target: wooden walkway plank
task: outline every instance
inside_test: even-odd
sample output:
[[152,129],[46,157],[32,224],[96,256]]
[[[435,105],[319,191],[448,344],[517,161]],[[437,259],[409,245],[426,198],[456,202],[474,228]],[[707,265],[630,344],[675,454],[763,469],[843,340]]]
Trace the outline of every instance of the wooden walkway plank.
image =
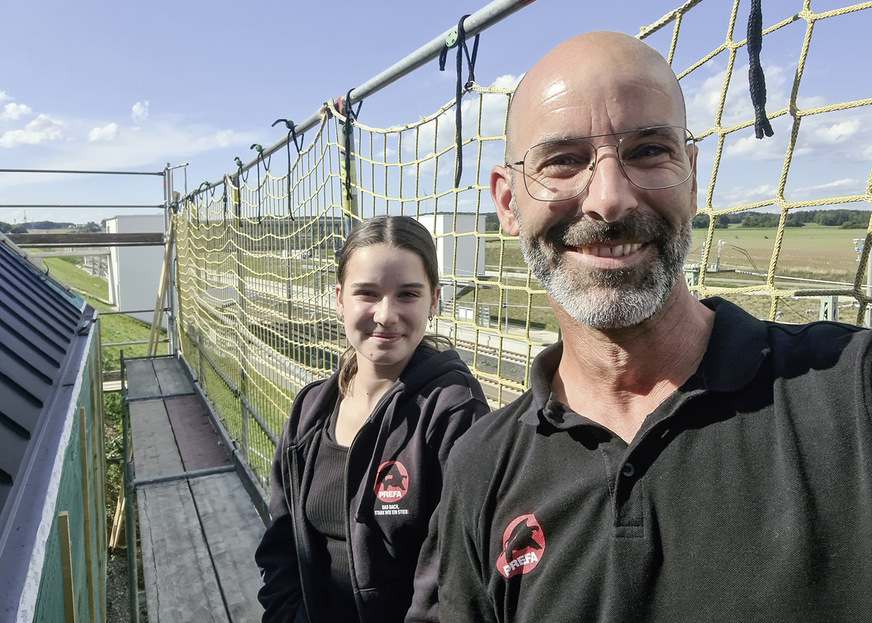
[[175,358],[156,358],[152,360],[156,376],[163,396],[169,396],[187,394],[194,394],[193,383],[184,369],[182,362]]
[[132,434],[133,458],[136,480],[139,481],[182,474],[184,470],[163,400],[157,399],[129,402],[130,422]]
[[232,462],[226,448],[222,443],[213,426],[206,407],[197,395],[188,395],[164,399],[164,404],[171,424],[182,462],[186,471],[192,471],[221,466],[230,466]]
[[131,360],[126,363],[127,393],[128,400],[133,400],[145,398],[152,398],[161,396],[160,386],[151,360],[142,359],[144,360]]
[[193,499],[186,480],[142,486],[137,489],[137,495],[144,580],[148,613],[150,623],[187,623],[191,622],[218,623],[229,623],[209,552],[199,524]]
[[242,483],[234,472],[191,479],[190,485],[203,529],[212,557],[216,575],[233,623],[258,623],[262,618],[263,610],[256,598],[262,583],[259,571],[254,559],[254,553],[265,529]]
[[175,358],[136,359],[127,363],[127,395],[133,464],[147,609],[150,623],[204,622],[223,623],[258,623],[264,613],[256,598],[262,581],[253,556],[265,528],[239,472],[233,468],[232,449],[224,446],[217,421],[194,387],[182,361]]

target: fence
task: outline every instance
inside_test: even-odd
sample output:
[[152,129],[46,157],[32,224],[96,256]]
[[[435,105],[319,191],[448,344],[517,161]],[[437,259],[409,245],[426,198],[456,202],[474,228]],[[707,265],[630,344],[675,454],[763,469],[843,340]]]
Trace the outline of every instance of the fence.
[[[502,161],[506,109],[512,89],[469,82],[434,114],[417,120],[399,119],[393,128],[373,128],[355,118],[354,107],[367,93],[361,88],[326,106],[299,127],[287,122],[288,138],[268,148],[254,146],[257,156],[217,182],[206,184],[174,205],[177,259],[178,326],[181,346],[226,427],[264,485],[275,441],[294,394],[306,382],[329,375],[346,343],[334,310],[335,256],[353,222],[383,213],[412,215],[426,224],[437,240],[443,296],[433,330],[451,337],[495,405],[505,404],[525,389],[531,358],[559,337],[546,295],[524,265],[516,240],[500,233],[487,190],[490,165]],[[760,317],[800,322],[817,316],[816,302],[820,296],[850,307],[851,321],[861,322],[871,301],[865,280],[871,232],[867,214],[860,230],[843,233],[860,239],[842,270],[851,279],[816,279],[811,266],[804,276],[798,262],[808,261],[809,231],[823,235],[825,227],[792,227],[802,209],[854,203],[867,210],[872,199],[871,155],[861,142],[848,158],[817,147],[820,134],[848,134],[869,123],[872,88],[862,79],[848,91],[821,86],[822,56],[813,54],[816,30],[825,50],[835,45],[847,21],[872,14],[870,1],[815,14],[809,0],[793,2],[784,15],[749,31],[749,39],[791,61],[769,77],[768,116],[756,90],[756,115],[741,68],[749,40],[736,28],[748,6],[720,2],[725,38],[700,44],[686,34],[715,31],[710,15],[700,17],[698,0],[685,3],[639,34],[666,55],[679,75],[688,104],[689,125],[700,142],[701,215],[708,216],[707,226],[695,231],[695,266],[688,266],[689,283],[700,296],[719,295],[739,303]],[[777,225],[751,243],[727,243],[718,227],[731,217],[764,207]],[[737,199],[726,181],[730,172],[754,186]],[[839,160],[838,170],[821,166],[821,154]],[[775,136],[756,141],[771,122]],[[793,83],[775,81],[793,71]],[[752,261],[742,266],[737,248]],[[741,168],[756,157],[762,164]]]

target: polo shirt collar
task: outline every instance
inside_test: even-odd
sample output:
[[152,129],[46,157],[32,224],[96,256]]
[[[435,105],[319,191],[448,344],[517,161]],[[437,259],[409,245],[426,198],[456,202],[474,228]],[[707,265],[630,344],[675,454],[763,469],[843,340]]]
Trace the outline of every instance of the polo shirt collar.
[[[697,370],[676,393],[685,393],[704,391],[729,392],[736,391],[748,384],[755,376],[762,362],[769,352],[766,324],[758,320],[734,304],[718,297],[713,297],[700,301],[715,312],[715,318],[705,353]],[[530,370],[530,381],[531,409],[525,409],[519,420],[529,425],[537,426],[543,418],[559,429],[564,429],[583,424],[591,424],[590,420],[573,412],[553,397],[550,384],[562,357],[563,347],[562,340],[544,349],[534,360]]]

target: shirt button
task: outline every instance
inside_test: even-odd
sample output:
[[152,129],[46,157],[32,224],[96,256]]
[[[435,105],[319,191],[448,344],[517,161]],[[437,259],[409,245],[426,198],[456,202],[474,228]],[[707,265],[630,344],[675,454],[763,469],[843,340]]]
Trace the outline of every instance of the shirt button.
[[626,477],[631,477],[635,474],[635,470],[634,466],[630,463],[625,463],[622,468],[621,473]]

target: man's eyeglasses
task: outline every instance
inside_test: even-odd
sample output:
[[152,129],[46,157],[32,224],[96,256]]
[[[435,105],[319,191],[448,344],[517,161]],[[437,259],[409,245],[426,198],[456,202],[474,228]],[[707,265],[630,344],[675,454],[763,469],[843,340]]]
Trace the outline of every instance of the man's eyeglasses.
[[[571,199],[582,193],[589,184],[598,161],[598,150],[604,147],[615,147],[622,170],[630,181],[639,188],[648,190],[663,189],[680,185],[690,178],[693,168],[693,162],[685,147],[696,140],[687,129],[677,126],[654,126],[629,132],[548,141],[529,147],[522,160],[505,164],[509,168],[521,166],[526,189],[532,198],[541,201],[558,201]],[[617,142],[595,146],[591,139],[616,136]]]

